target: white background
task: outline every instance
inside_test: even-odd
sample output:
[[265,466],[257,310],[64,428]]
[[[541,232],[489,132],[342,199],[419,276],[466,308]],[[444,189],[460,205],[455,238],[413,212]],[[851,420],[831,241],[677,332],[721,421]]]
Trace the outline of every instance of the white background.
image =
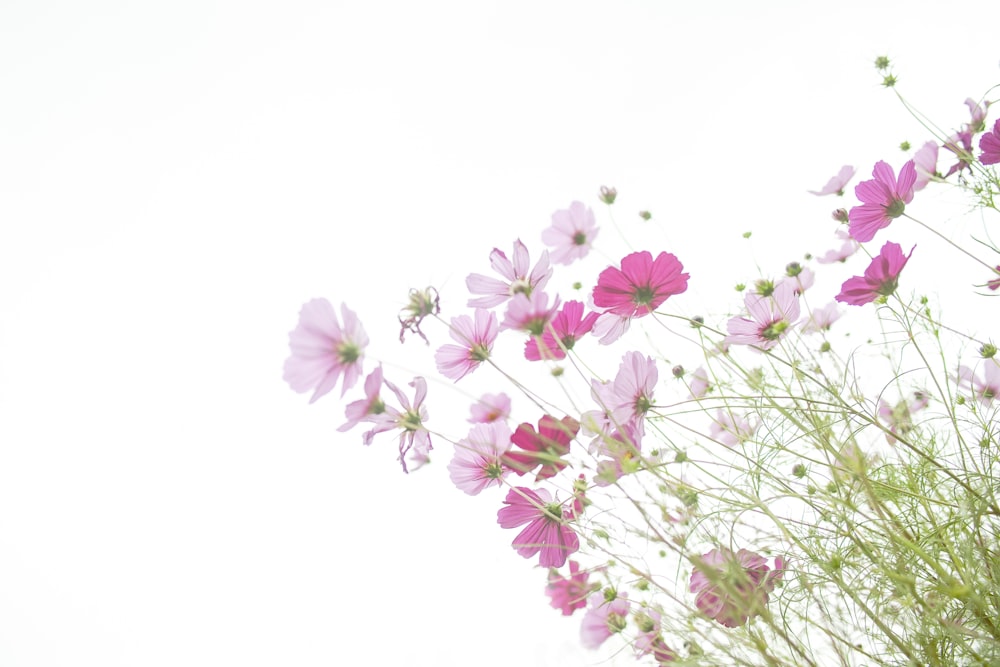
[[[579,615],[564,620],[543,595],[544,573],[509,549],[513,533],[495,526],[498,493],[471,499],[454,489],[445,475],[450,446],[440,443],[434,465],[408,477],[400,473],[389,434],[365,449],[358,433],[335,433],[344,416],[338,390],[312,407],[280,379],[288,338],[302,302],[319,295],[354,307],[374,340],[369,352],[401,386],[432,357],[417,340],[398,347],[394,319],[409,286],[441,286],[448,317],[464,311],[463,279],[469,271],[488,272],[487,254],[521,236],[537,256],[550,213],[578,198],[597,208],[604,242],[614,237],[595,195],[602,183],[622,191],[615,214],[630,225],[648,207],[662,236],[693,276],[689,310],[712,298],[721,310],[739,305],[735,293],[712,288],[754,278],[753,260],[773,273],[788,261],[830,247],[832,202],[808,196],[847,162],[865,179],[877,158],[901,165],[900,140],[922,143],[928,136],[880,83],[871,63],[878,54],[892,57],[903,94],[948,130],[967,120],[965,97],[979,98],[999,76],[994,2],[975,0],[947,9],[939,2],[189,2],[4,2],[0,6],[0,665],[587,665],[611,654],[578,648]],[[432,383],[432,423],[463,423],[466,400]],[[739,234],[753,229],[752,247]]]

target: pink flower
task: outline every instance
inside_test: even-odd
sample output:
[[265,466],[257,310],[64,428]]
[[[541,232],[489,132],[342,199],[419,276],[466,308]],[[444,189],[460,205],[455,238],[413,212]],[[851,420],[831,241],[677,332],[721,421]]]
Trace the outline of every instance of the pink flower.
[[1000,366],[995,359],[988,359],[984,361],[982,379],[974,373],[973,369],[963,365],[959,366],[958,377],[960,387],[970,391],[979,401],[984,406],[989,404],[995,399],[1000,397]]
[[682,272],[683,267],[673,254],[661,252],[654,261],[650,252],[643,251],[630,254],[621,260],[621,269],[609,266],[599,276],[597,285],[593,291],[593,299],[596,306],[625,317],[642,317],[655,310],[670,296],[685,292],[689,275]]
[[973,160],[972,149],[972,132],[966,129],[952,135],[945,143],[943,147],[956,155],[958,159],[949,169],[945,174],[945,178],[949,177],[953,174],[967,169],[971,169],[970,165]]
[[500,486],[509,469],[502,463],[502,458],[511,445],[511,431],[504,422],[494,422],[474,425],[466,438],[458,441],[453,458],[447,467],[452,481],[461,490],[470,495],[476,495],[491,484]]
[[592,334],[598,337],[600,344],[607,345],[617,341],[629,328],[632,317],[620,315],[609,311],[600,314],[595,323],[592,329]]
[[1000,163],[1000,118],[995,123],[992,131],[988,133],[984,133],[980,139],[979,146],[982,152],[979,159],[982,165],[988,165]]
[[802,333],[816,333],[829,330],[833,323],[840,318],[842,314],[837,307],[835,303],[831,303],[823,307],[813,310],[807,322],[802,326]]
[[823,264],[829,264],[837,262],[843,262],[855,253],[860,248],[860,244],[850,237],[848,233],[838,229],[836,233],[837,237],[842,239],[843,243],[839,249],[833,249],[828,251],[822,256],[817,258],[817,262]]
[[429,462],[429,452],[433,449],[429,434],[423,424],[428,418],[427,408],[422,405],[427,391],[425,378],[417,377],[408,384],[415,390],[412,404],[398,387],[386,380],[384,384],[393,392],[403,408],[387,406],[383,413],[374,416],[375,427],[365,434],[365,445],[370,444],[376,434],[400,428],[399,449],[399,460],[404,472],[409,472],[408,463],[419,467]]
[[355,313],[342,304],[341,311],[344,323],[342,328],[331,304],[325,299],[314,299],[303,305],[297,327],[289,335],[290,356],[284,363],[284,379],[294,391],[301,393],[314,389],[310,404],[334,389],[339,378],[343,375],[342,396],[356,383],[362,372],[364,349],[370,341]]
[[897,181],[893,168],[883,161],[876,163],[873,172],[874,179],[859,183],[855,189],[856,196],[863,204],[852,208],[849,213],[849,230],[852,237],[859,242],[866,242],[873,239],[877,231],[888,226],[892,220],[902,215],[906,205],[912,201],[916,173],[913,161],[910,160],[903,165]]
[[547,251],[543,251],[539,260],[529,274],[530,256],[526,247],[519,239],[514,242],[512,263],[502,251],[496,248],[490,253],[491,267],[504,278],[507,282],[479,274],[470,274],[465,281],[471,294],[485,295],[469,300],[468,306],[474,308],[491,308],[506,301],[516,294],[530,295],[534,289],[542,289],[552,275]]
[[542,291],[532,291],[531,296],[521,293],[516,295],[510,300],[504,320],[500,327],[501,330],[513,329],[526,332],[534,336],[542,336],[559,306],[559,297],[557,296],[552,306],[548,307],[548,295]]
[[565,521],[560,503],[553,502],[548,490],[543,489],[533,490],[523,487],[515,487],[510,489],[504,502],[507,506],[498,510],[498,522],[501,527],[507,529],[529,524],[515,537],[512,545],[522,557],[529,558],[539,553],[539,564],[543,567],[562,567],[568,556],[579,549],[579,540],[575,532]]
[[590,608],[582,620],[581,631],[581,642],[585,648],[596,649],[614,634],[621,632],[626,627],[630,604],[624,593],[611,600],[607,600],[603,592],[593,592],[588,599]]
[[922,190],[930,181],[937,176],[936,166],[938,157],[938,146],[934,141],[929,141],[924,144],[914,155],[913,159],[916,173],[916,178],[914,186],[914,191]]
[[581,202],[573,201],[568,209],[555,211],[552,216],[552,226],[542,231],[542,241],[547,245],[554,248],[551,257],[553,262],[561,264],[568,264],[587,255],[598,232],[594,215],[592,210]]
[[862,276],[856,276],[849,279],[842,284],[841,292],[835,297],[836,301],[858,306],[873,302],[878,296],[888,296],[895,292],[898,285],[898,277],[908,261],[915,247],[911,248],[911,252],[904,257],[898,244],[891,242],[886,242],[882,248],[879,255],[874,258]]
[[892,407],[881,398],[878,411],[878,415],[888,424],[890,433],[886,433],[886,439],[889,444],[894,444],[897,440],[897,436],[906,435],[913,427],[912,415],[927,407],[929,400],[928,395],[921,391],[915,391],[911,400],[902,400]]
[[501,392],[497,394],[485,394],[475,403],[470,406],[471,417],[468,421],[472,423],[488,423],[509,418],[511,409],[511,399],[505,394]]
[[767,564],[766,558],[742,548],[736,554],[724,549],[713,549],[696,559],[690,582],[690,591],[696,595],[695,603],[699,611],[727,627],[737,627],[745,624],[749,618],[762,613],[774,588],[775,582],[782,577],[784,570],[784,561],[781,557],[775,558],[773,571]]
[[702,365],[692,373],[689,385],[690,394],[688,398],[697,399],[704,397],[707,393],[710,386],[708,375],[706,370]]
[[856,170],[853,166],[845,165],[840,170],[836,176],[832,177],[820,191],[809,191],[810,193],[818,196],[822,196],[836,193],[839,197],[844,194],[844,188],[854,175]]
[[594,484],[602,487],[611,485],[623,476],[634,472],[640,468],[637,459],[639,455],[643,430],[640,422],[626,423],[614,429],[608,434],[602,435],[595,439],[597,453],[610,458],[597,463]]
[[730,335],[725,338],[725,343],[754,345],[764,350],[768,350],[776,346],[795,323],[800,313],[799,303],[793,285],[787,282],[783,282],[776,286],[770,297],[749,293],[745,296],[745,304],[750,317],[735,317],[728,320],[727,327]]
[[752,425],[746,418],[737,416],[729,410],[720,409],[716,410],[716,415],[710,427],[710,437],[716,441],[728,447],[733,447],[751,438],[756,430],[756,426]]
[[997,291],[1000,287],[1000,265],[995,266],[995,271],[998,277],[993,278],[986,283],[986,286],[992,291]]
[[512,443],[518,446],[523,451],[510,451],[504,455],[503,460],[506,465],[515,471],[517,475],[522,476],[541,464],[536,477],[536,481],[553,477],[568,464],[561,457],[569,453],[571,441],[579,431],[580,423],[568,416],[558,420],[549,415],[545,415],[538,421],[538,431],[529,423],[523,423],[518,426],[511,438]]
[[381,414],[385,411],[385,405],[380,396],[380,390],[383,383],[383,372],[380,364],[366,379],[364,384],[365,398],[351,403],[347,405],[345,411],[348,421],[337,429],[341,432],[346,432],[362,421],[374,421],[374,416]]
[[586,607],[587,601],[587,595],[595,588],[589,582],[589,573],[585,570],[581,571],[577,562],[570,559],[569,564],[570,574],[569,578],[563,577],[554,569],[550,569],[546,589],[546,593],[551,599],[550,603],[552,607],[559,610],[566,616],[572,615],[575,610]]
[[970,122],[964,125],[964,129],[973,133],[982,132],[985,128],[985,119],[990,103],[987,101],[983,106],[971,98],[967,98],[964,102],[968,108],[970,113]]
[[788,274],[776,283],[775,288],[779,285],[786,282],[791,284],[796,295],[800,295],[815,284],[815,272],[806,267],[802,267],[796,263],[789,265]]
[[639,657],[652,653],[659,666],[676,661],[679,656],[665,644],[660,634],[661,630],[661,614],[653,609],[644,606],[634,616],[638,631],[634,644],[636,652]]
[[450,336],[461,345],[447,344],[438,349],[435,355],[436,364],[440,373],[452,380],[457,381],[477,368],[481,363],[489,358],[493,345],[498,334],[498,323],[495,315],[487,310],[476,308],[474,321],[466,314],[451,319]]
[[591,331],[599,315],[594,311],[583,317],[584,305],[577,301],[569,301],[564,304],[562,309],[549,323],[541,337],[534,336],[525,343],[525,356],[528,360],[535,361],[543,359],[564,359],[566,355],[562,348],[569,350],[573,349],[576,341]]
[[652,358],[635,351],[631,351],[624,354],[617,374],[607,391],[601,391],[600,399],[605,403],[601,407],[610,413],[612,420],[617,426],[643,420],[646,414],[653,404],[653,394],[659,377],[656,363]]

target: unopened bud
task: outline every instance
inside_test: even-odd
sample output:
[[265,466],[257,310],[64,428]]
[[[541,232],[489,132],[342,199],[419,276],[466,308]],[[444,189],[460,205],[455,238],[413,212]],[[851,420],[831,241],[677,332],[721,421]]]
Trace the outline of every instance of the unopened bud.
[[997,354],[998,349],[995,344],[989,343],[985,343],[979,348],[979,352],[982,358],[987,359],[993,358]]
[[652,216],[650,212],[646,210],[644,210],[639,212],[639,215],[643,220],[648,221],[650,220]]
[[617,196],[617,190],[613,187],[601,186],[600,191],[600,200],[606,204],[610,205],[613,204]]
[[846,224],[849,220],[849,216],[847,210],[843,208],[838,208],[832,212],[832,216],[834,220]]
[[685,371],[682,365],[677,365],[672,368],[672,373],[675,378],[679,378],[683,377]]
[[790,277],[798,276],[802,272],[803,268],[798,262],[790,262],[786,267],[786,275]]

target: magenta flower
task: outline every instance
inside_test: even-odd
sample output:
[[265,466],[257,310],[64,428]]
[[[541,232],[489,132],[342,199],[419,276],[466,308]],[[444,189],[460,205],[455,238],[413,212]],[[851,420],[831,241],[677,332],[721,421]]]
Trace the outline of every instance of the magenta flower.
[[971,169],[970,165],[973,160],[972,149],[972,131],[965,129],[954,134],[944,143],[943,147],[956,155],[958,159],[949,169],[945,174],[945,178],[949,177],[953,174],[967,169]]
[[519,447],[522,451],[510,451],[504,455],[503,462],[520,476],[532,471],[535,467],[542,465],[536,476],[536,481],[551,478],[568,465],[561,457],[569,453],[571,441],[579,431],[580,423],[568,416],[558,420],[549,415],[545,415],[538,421],[538,431],[529,423],[523,423],[518,426],[511,438],[511,442]]
[[546,359],[564,359],[566,354],[562,349],[571,350],[579,339],[591,331],[599,315],[596,311],[590,313],[584,318],[584,304],[577,301],[567,301],[545,329],[541,337],[533,336],[526,342],[524,355],[528,360],[535,361]]
[[607,267],[599,276],[597,285],[592,292],[595,305],[622,317],[642,317],[655,310],[669,297],[686,291],[689,275],[682,272],[683,266],[673,254],[662,252],[654,260],[650,252],[644,251],[630,254],[621,260],[621,268]]
[[916,179],[914,185],[914,191],[922,190],[929,182],[937,176],[938,145],[934,141],[929,141],[924,144],[914,155],[913,159],[916,173]]
[[488,423],[509,418],[511,409],[511,398],[502,392],[497,394],[486,393],[475,403],[470,406],[471,417],[468,421],[471,423]]
[[459,489],[470,495],[476,495],[490,485],[500,486],[504,477],[509,473],[509,469],[502,463],[502,458],[511,445],[511,431],[504,422],[494,422],[474,425],[466,438],[458,441],[453,458],[447,467],[452,481]]
[[568,578],[561,576],[556,569],[550,569],[545,593],[550,597],[550,603],[552,607],[561,611],[564,616],[572,615],[575,610],[586,607],[588,594],[595,588],[589,582],[589,573],[585,570],[581,571],[577,562],[570,559],[569,564],[570,575]]
[[906,205],[912,201],[916,173],[913,160],[904,163],[897,180],[893,168],[883,161],[876,163],[873,172],[874,179],[859,183],[855,189],[856,196],[863,204],[852,208],[849,213],[849,230],[852,237],[859,242],[866,242],[873,239],[877,231],[888,226],[892,220],[902,215]]
[[375,416],[381,414],[385,411],[385,405],[380,396],[380,390],[383,383],[383,372],[380,364],[366,379],[364,384],[365,398],[352,402],[346,406],[345,413],[348,421],[337,429],[341,432],[347,432],[362,421],[374,421]]
[[970,113],[970,122],[964,125],[964,129],[972,133],[977,133],[985,130],[985,119],[990,103],[988,100],[983,106],[971,98],[967,98],[964,102],[968,108]]
[[581,642],[585,648],[596,649],[614,634],[619,633],[624,630],[627,625],[627,620],[630,604],[624,593],[617,596],[612,600],[607,600],[604,593],[599,591],[591,594],[588,598],[590,608],[582,620],[581,631]]
[[364,349],[370,341],[355,313],[342,304],[341,309],[344,324],[341,326],[331,304],[324,298],[310,300],[301,308],[298,326],[288,334],[291,354],[284,364],[284,380],[298,393],[314,390],[310,404],[332,390],[342,375],[342,396],[356,383],[362,372]]
[[568,264],[587,255],[598,232],[594,215],[592,210],[581,202],[573,201],[568,209],[555,211],[552,216],[552,226],[542,231],[542,241],[553,249],[551,256],[552,261],[559,264]]
[[886,439],[889,444],[895,444],[897,437],[906,435],[913,427],[912,415],[928,406],[929,400],[928,395],[921,391],[915,391],[911,400],[901,400],[895,406],[891,406],[881,398],[877,414],[889,425],[889,433],[886,433]]
[[757,427],[749,422],[745,417],[738,417],[729,410],[720,409],[716,410],[716,415],[710,427],[710,438],[728,447],[733,447],[751,438],[755,432]]
[[543,336],[559,305],[559,299],[557,295],[551,307],[548,306],[548,295],[540,290],[532,292],[530,296],[522,293],[515,295],[509,302],[504,321],[500,326],[501,330],[513,329],[526,332],[534,336]]
[[563,567],[568,556],[579,550],[579,540],[574,530],[567,524],[560,504],[553,501],[548,491],[544,489],[533,490],[523,487],[515,487],[510,489],[504,502],[507,506],[498,510],[498,522],[501,527],[507,529],[529,524],[515,537],[512,545],[522,557],[527,559],[539,553],[539,564],[543,567]]
[[409,472],[409,466],[421,467],[429,461],[429,452],[433,449],[429,434],[423,424],[428,418],[427,408],[422,405],[427,391],[425,378],[416,377],[408,384],[415,389],[412,404],[398,387],[386,380],[384,384],[395,394],[402,407],[386,406],[383,412],[373,417],[376,426],[364,435],[365,445],[370,444],[376,434],[395,429],[401,430],[399,440],[399,460],[404,472]]
[[986,286],[992,291],[997,291],[1000,287],[1000,265],[997,265],[994,269],[998,277],[996,277],[986,282]]
[[984,361],[982,378],[976,375],[970,367],[963,365],[959,367],[958,373],[959,387],[970,391],[977,400],[984,406],[989,404],[995,399],[1000,397],[1000,366],[995,359],[990,358]]
[[821,190],[817,191],[808,191],[812,194],[819,196],[829,195],[834,193],[841,197],[844,193],[844,188],[854,175],[856,170],[853,166],[845,165],[840,170],[837,175],[831,178]]
[[837,262],[843,262],[855,253],[860,248],[860,244],[851,237],[850,234],[839,228],[836,232],[836,236],[844,242],[839,249],[832,249],[828,251],[823,255],[817,258],[817,262],[823,264],[829,264]]
[[842,284],[841,292],[835,297],[836,301],[858,306],[870,303],[880,296],[889,296],[895,291],[898,285],[898,277],[908,261],[915,247],[911,248],[911,252],[904,257],[898,244],[891,242],[886,242],[882,248],[879,255],[874,258],[862,276],[856,276],[849,279]]
[[812,311],[808,320],[802,327],[803,334],[816,333],[829,330],[834,322],[842,316],[835,302]]
[[696,559],[690,582],[690,591],[696,595],[695,603],[699,611],[727,627],[737,627],[745,624],[749,618],[762,613],[776,582],[784,575],[784,558],[775,558],[773,571],[767,564],[767,559],[743,548],[735,554],[725,548],[713,549]]
[[477,368],[480,364],[488,359],[498,333],[498,323],[495,315],[487,310],[476,308],[474,320],[465,314],[451,319],[450,336],[461,345],[446,344],[436,351],[435,360],[439,372],[447,378],[457,381]]
[[769,350],[777,345],[794,325],[800,314],[799,302],[793,285],[788,282],[781,282],[769,297],[748,293],[745,298],[745,304],[750,317],[735,317],[728,320],[727,327],[730,335],[724,339],[725,343],[753,345],[765,350]]
[[992,131],[988,133],[984,133],[980,140],[979,145],[981,152],[979,159],[982,165],[988,165],[1000,163],[1000,118],[995,123]]
[[542,289],[552,275],[547,251],[543,251],[536,265],[529,273],[530,257],[526,246],[518,238],[513,245],[513,262],[501,251],[495,247],[490,255],[491,267],[504,278],[507,282],[479,274],[470,274],[466,279],[467,287],[472,294],[484,295],[469,300],[468,306],[474,308],[491,308],[505,302],[516,294],[530,295],[534,289]]

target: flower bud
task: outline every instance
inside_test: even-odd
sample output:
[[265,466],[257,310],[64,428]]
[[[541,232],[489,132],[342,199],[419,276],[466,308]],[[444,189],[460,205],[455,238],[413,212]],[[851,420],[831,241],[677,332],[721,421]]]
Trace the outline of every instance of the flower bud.
[[617,190],[613,187],[601,186],[600,191],[600,200],[606,204],[610,205],[613,204],[617,196]]
[[845,208],[838,208],[832,212],[833,219],[844,224],[848,223],[849,219],[848,213]]
[[639,212],[639,216],[645,221],[649,221],[652,217],[650,212],[646,210],[644,210]]
[[988,359],[993,358],[996,354],[998,350],[995,344],[989,343],[985,343],[979,347],[979,353],[983,359]]
[[798,262],[792,262],[786,265],[786,275],[790,277],[798,276],[802,272],[803,268]]
[[685,371],[682,365],[677,365],[672,368],[672,373],[675,378],[679,378],[683,377]]

